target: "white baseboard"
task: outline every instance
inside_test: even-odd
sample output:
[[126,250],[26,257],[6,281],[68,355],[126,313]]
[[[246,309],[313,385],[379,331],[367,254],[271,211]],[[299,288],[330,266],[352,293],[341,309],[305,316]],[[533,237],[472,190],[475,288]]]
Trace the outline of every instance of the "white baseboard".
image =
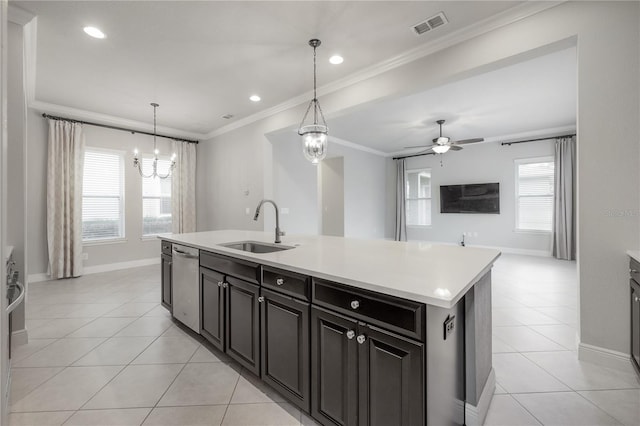
[[[157,264],[161,263],[159,257],[154,258],[142,259],[133,261],[121,262],[101,265],[97,265],[84,268],[84,275],[99,273],[132,268]],[[27,277],[30,283],[50,280],[51,279],[49,275],[45,273],[41,273],[37,274],[31,274]]]
[[584,343],[579,343],[578,348],[578,360],[589,362],[604,367],[620,371],[627,372],[633,369],[631,364],[630,355],[620,352],[611,350],[604,348],[591,345]]
[[495,249],[499,250],[503,253],[511,254],[524,255],[534,256],[541,257],[552,257],[552,252],[545,250],[540,250],[524,249],[505,247],[489,246],[471,245],[467,245],[468,247],[487,248]]
[[495,391],[496,382],[494,369],[492,368],[486,382],[483,390],[480,396],[477,407],[467,403],[465,405],[465,426],[481,426],[483,425],[492,399]]
[[22,345],[28,343],[28,333],[27,328],[15,331],[12,332],[12,344],[18,345]]

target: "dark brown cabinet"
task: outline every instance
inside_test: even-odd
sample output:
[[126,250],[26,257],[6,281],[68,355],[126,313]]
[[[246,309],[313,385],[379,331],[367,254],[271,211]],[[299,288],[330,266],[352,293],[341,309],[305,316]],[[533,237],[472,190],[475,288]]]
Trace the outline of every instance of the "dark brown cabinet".
[[260,287],[254,284],[201,267],[200,272],[201,306],[201,333],[211,344],[224,352],[256,375],[260,375],[260,356],[259,303]]
[[303,301],[268,290],[262,288],[261,327],[262,344],[261,348],[262,362],[262,379],[281,393],[305,411],[309,412],[310,404],[309,361],[309,314],[310,304]]
[[312,416],[326,425],[409,425],[424,424],[424,345],[401,336],[320,308],[312,307]]
[[631,359],[637,373],[640,375],[640,286],[634,279],[630,280],[631,292]]
[[165,254],[161,254],[161,304],[171,312],[172,310],[172,256]]

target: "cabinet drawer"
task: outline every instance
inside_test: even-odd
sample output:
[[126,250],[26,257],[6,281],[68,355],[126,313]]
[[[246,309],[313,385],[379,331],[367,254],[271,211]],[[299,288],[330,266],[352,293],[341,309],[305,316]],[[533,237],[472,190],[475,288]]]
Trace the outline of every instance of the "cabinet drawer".
[[630,274],[631,278],[635,280],[638,283],[640,283],[640,263],[635,260],[636,259],[630,259]]
[[262,283],[265,287],[277,290],[277,291],[308,301],[309,299],[309,286],[310,279],[308,276],[267,266],[263,266],[263,272]]
[[313,283],[313,303],[338,311],[398,333],[419,340],[424,341],[424,318],[425,312],[423,304],[351,287],[336,283],[314,278]]
[[161,243],[161,248],[162,254],[169,255],[167,256],[172,256],[172,244],[169,242],[162,240]]
[[251,262],[211,253],[200,250],[200,265],[207,268],[215,270],[219,272],[240,278],[259,285],[260,279],[260,265]]

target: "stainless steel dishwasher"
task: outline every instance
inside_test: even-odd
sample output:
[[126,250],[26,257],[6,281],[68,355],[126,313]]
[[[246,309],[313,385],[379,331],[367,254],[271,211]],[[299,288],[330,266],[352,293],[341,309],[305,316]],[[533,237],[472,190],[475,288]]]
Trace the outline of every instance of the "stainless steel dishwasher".
[[199,310],[200,302],[199,279],[199,250],[190,247],[173,244],[172,290],[172,302],[173,316],[182,323],[198,333],[200,332],[200,319]]

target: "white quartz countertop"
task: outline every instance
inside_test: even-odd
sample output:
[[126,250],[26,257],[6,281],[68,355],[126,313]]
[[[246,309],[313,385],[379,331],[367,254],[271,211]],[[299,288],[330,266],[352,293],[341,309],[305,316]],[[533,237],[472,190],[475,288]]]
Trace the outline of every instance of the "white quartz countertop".
[[638,262],[640,262],[640,250],[627,250],[627,254],[632,258]]
[[219,244],[241,241],[255,241],[273,243],[275,235],[271,232],[226,230],[218,231],[165,235],[161,239],[270,266],[277,267],[378,292],[445,308],[453,307],[476,282],[489,270],[501,252],[496,250],[417,242],[400,242],[385,240],[371,240],[324,236],[295,235],[282,237],[282,245],[295,246],[293,249],[270,253],[251,253],[220,246]]

